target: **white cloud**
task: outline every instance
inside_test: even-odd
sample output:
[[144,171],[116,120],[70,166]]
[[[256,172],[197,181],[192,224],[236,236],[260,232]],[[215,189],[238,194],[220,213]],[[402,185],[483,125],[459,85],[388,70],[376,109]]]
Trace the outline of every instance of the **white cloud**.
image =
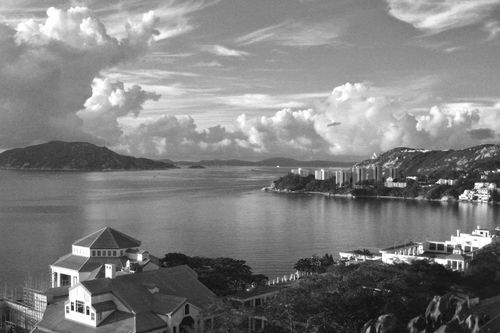
[[386,0],[388,4],[389,14],[400,20],[410,24],[416,28],[430,34],[435,34],[452,29],[480,23],[489,16],[494,8],[500,5],[500,0]]
[[221,45],[205,45],[200,48],[205,51],[211,53],[215,55],[227,57],[240,57],[244,56],[249,55],[249,53],[244,51],[232,49],[226,47]]
[[[500,118],[496,112],[482,112],[474,108],[475,104],[461,103],[445,104],[431,107],[427,110],[413,113],[407,110],[400,101],[388,95],[378,94],[385,89],[373,88],[370,84],[360,83],[347,83],[335,88],[329,96],[314,108],[299,110],[285,108],[269,116],[251,117],[244,114],[238,116],[232,131],[218,125],[204,130],[199,129],[193,118],[185,116],[165,116],[147,121],[121,138],[121,147],[130,153],[166,156],[172,158],[200,158],[229,157],[262,158],[272,156],[292,156],[298,158],[327,158],[337,155],[369,155],[400,146],[435,149],[461,148],[490,141],[500,129]],[[250,104],[272,101],[269,96],[249,95]]]
[[77,111],[83,108],[85,102],[91,95],[91,85],[94,79],[102,70],[133,59],[147,52],[155,34],[157,21],[152,13],[145,14],[139,22],[129,24],[126,35],[122,38],[117,38],[108,34],[104,25],[87,8],[75,7],[65,11],[53,8],[48,9],[46,19],[41,22],[26,20],[18,24],[16,29],[0,24],[0,102],[0,142],[3,147],[17,146],[54,139],[71,140],[96,140],[92,136],[82,130],[82,120],[76,115]]
[[85,101],[84,108],[77,112],[77,116],[83,120],[83,131],[96,137],[110,144],[116,144],[123,132],[119,122],[120,118],[127,116],[137,117],[142,109],[145,102],[149,100],[158,100],[160,95],[151,92],[147,92],[137,85],[135,85],[130,88],[126,89],[123,83],[119,81],[111,81],[110,79],[94,78],[92,85],[92,96]]
[[332,22],[311,23],[297,22],[288,20],[281,23],[260,29],[237,38],[236,42],[241,45],[247,45],[264,42],[272,42],[282,46],[301,47],[307,47],[327,45],[340,44],[340,27],[336,24]]
[[220,103],[232,106],[247,108],[264,109],[296,108],[300,108],[306,105],[302,102],[294,100],[287,100],[279,97],[275,97],[265,94],[243,94],[245,95],[231,96],[222,96],[217,99]]

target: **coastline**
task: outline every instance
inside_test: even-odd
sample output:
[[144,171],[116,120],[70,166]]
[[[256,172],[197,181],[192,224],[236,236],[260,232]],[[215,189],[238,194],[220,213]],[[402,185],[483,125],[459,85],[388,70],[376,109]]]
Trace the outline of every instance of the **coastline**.
[[279,194],[293,194],[297,195],[304,194],[310,195],[312,194],[317,195],[321,195],[327,197],[337,197],[354,199],[358,198],[367,199],[380,199],[395,200],[393,199],[402,200],[422,201],[433,202],[443,202],[456,203],[461,202],[475,204],[493,204],[498,205],[500,202],[494,202],[464,201],[460,200],[450,197],[444,197],[440,199],[427,199],[421,196],[415,197],[384,196],[380,196],[360,195],[356,196],[350,193],[335,193],[312,191],[298,191],[282,190],[274,189],[268,186],[262,188],[262,191],[267,192],[271,192]]

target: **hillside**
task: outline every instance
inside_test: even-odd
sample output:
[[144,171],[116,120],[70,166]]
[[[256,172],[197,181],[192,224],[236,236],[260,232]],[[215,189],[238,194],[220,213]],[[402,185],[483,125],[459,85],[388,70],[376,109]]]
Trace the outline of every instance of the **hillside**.
[[365,160],[357,164],[359,166],[368,166],[377,164],[387,168],[398,168],[405,175],[417,175],[417,174],[429,176],[445,176],[451,172],[459,172],[468,173],[474,171],[495,170],[500,167],[500,145],[487,144],[460,150],[448,150],[444,151],[432,150],[422,150],[402,147],[393,149],[386,152],[374,159]]
[[118,154],[105,147],[99,147],[90,143],[80,142],[72,142],[53,141],[42,144],[8,150],[0,154],[0,168],[5,169],[25,169],[48,170],[75,170],[90,171],[113,170],[144,170],[173,168],[175,165],[167,163],[144,158],[137,158]]

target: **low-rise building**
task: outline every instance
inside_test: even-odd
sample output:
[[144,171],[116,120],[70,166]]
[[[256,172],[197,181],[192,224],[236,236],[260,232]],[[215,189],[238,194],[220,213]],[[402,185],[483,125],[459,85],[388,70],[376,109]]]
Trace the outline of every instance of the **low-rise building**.
[[466,189],[463,193],[459,195],[459,200],[464,201],[490,202],[493,192],[497,190],[497,186],[496,183],[480,182],[474,183],[474,188],[470,190]]
[[[208,332],[212,330],[213,319],[210,310],[216,303],[216,296],[198,280],[196,272],[187,266],[180,266],[133,274],[117,276],[114,268],[110,263],[106,268],[106,278],[83,281],[71,286],[67,298],[48,305],[42,320],[38,323],[36,329],[32,332],[39,333],[44,332],[48,333],[77,332],[81,333],[134,332],[174,333],[189,332]],[[209,327],[204,327],[208,323]]]
[[452,186],[457,184],[458,182],[458,180],[456,179],[445,179],[441,178],[440,180],[439,178],[437,182],[436,180],[436,184],[441,185],[447,185]]
[[392,177],[388,177],[384,183],[384,186],[388,188],[406,188],[407,184],[406,182],[395,182]]
[[473,252],[491,243],[500,239],[498,229],[493,233],[488,230],[479,227],[470,234],[462,233],[458,230],[456,235],[452,235],[449,241],[431,241],[427,240],[423,242],[411,242],[387,248],[381,250],[383,263],[394,263],[403,262],[410,263],[416,260],[429,260],[458,271],[464,271],[472,257]]
[[134,238],[114,229],[109,227],[105,227],[72,243],[72,252],[60,258],[50,266],[53,288],[74,286],[80,282],[91,279],[99,278],[104,276],[104,264],[113,264],[116,269],[123,273],[132,273],[138,270],[143,271],[150,270],[154,270],[159,268],[156,258],[152,257],[147,251],[140,249],[141,242]]

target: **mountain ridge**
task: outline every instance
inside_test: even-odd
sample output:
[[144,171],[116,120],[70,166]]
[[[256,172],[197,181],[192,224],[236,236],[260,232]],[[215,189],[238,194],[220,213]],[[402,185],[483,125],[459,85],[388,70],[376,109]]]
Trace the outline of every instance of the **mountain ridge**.
[[458,172],[467,173],[500,169],[500,144],[484,144],[463,149],[437,150],[416,149],[405,147],[399,147],[387,151],[374,158],[362,161],[355,165],[367,167],[375,165],[379,165],[385,168],[398,168],[404,175],[417,175],[436,176],[445,175],[451,172]]

